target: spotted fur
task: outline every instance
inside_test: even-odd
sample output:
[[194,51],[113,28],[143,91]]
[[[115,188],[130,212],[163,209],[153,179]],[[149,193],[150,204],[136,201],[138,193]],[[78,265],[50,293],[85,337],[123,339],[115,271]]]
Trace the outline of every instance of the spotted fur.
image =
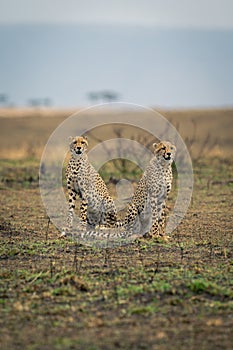
[[70,149],[71,157],[66,171],[66,175],[69,203],[69,208],[66,227],[63,230],[62,235],[64,235],[72,229],[75,205],[78,196],[81,200],[80,209],[80,217],[82,222],[93,228],[97,226],[114,227],[117,222],[117,211],[113,200],[109,193],[105,183],[98,173],[90,163],[87,154],[88,142],[86,137],[79,136],[70,138]]
[[157,144],[153,144],[154,150],[154,155],[146,169],[139,183],[131,202],[128,207],[124,222],[124,226],[138,235],[143,235],[146,237],[151,237],[160,236],[166,238],[165,233],[166,201],[167,197],[171,189],[172,183],[172,165],[176,150],[175,146],[165,140]]

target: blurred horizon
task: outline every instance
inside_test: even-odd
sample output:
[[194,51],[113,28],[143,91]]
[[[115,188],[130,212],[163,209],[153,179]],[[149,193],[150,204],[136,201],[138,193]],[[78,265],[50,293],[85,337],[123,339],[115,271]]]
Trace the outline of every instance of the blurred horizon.
[[227,0],[221,2],[206,0],[194,2],[178,0],[171,2],[158,0],[154,1],[148,0],[144,2],[127,0],[111,6],[107,1],[103,0],[98,4],[91,0],[84,1],[44,0],[31,2],[27,0],[23,0],[19,3],[15,0],[0,0],[2,7],[0,18],[0,107],[9,106],[22,107],[26,106],[66,108],[83,107],[102,102],[120,101],[155,107],[159,109],[176,108],[228,108],[233,106],[233,20],[230,15],[233,5]]

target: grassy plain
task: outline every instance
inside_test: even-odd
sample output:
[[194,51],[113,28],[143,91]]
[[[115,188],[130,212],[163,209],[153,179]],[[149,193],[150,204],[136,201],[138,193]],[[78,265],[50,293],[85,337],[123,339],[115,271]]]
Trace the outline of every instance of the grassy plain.
[[[55,127],[69,115],[71,111],[45,111],[1,110],[0,114],[1,130],[0,194],[1,198],[0,217],[1,238],[0,255],[1,273],[0,284],[0,339],[1,349],[24,349],[28,350],[67,349],[167,349],[232,349],[233,311],[233,271],[232,206],[233,184],[232,140],[233,110],[195,111],[171,111],[162,113],[178,128],[190,151],[193,160],[195,184],[191,206],[181,224],[173,233],[168,243],[147,240],[116,248],[100,249],[80,245],[70,240],[58,240],[59,233],[49,221],[41,201],[38,183],[39,159],[47,139]],[[94,130],[92,134],[104,139],[107,135],[114,134],[114,129]],[[110,177],[106,170],[104,175],[107,182]],[[119,168],[114,177],[119,176]],[[169,200],[174,200],[175,192]],[[98,142],[93,138],[91,144]],[[114,187],[110,180],[109,187]]]

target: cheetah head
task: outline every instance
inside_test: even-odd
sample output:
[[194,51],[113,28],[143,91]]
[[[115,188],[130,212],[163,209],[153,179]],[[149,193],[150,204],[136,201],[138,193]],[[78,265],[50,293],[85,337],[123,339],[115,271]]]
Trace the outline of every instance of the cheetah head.
[[70,151],[72,155],[76,157],[81,155],[86,152],[88,146],[88,142],[86,137],[78,136],[74,137],[70,137]]
[[176,151],[176,147],[174,145],[167,141],[162,141],[157,144],[155,143],[154,142],[153,146],[155,149],[155,155],[161,159],[166,161],[167,162],[172,163],[174,159]]

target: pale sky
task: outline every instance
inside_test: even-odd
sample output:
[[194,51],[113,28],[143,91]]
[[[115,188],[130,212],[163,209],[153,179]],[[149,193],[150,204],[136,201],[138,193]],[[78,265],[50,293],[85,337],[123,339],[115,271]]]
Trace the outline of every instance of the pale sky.
[[6,94],[9,105],[27,105],[29,100],[36,99],[50,98],[53,106],[83,106],[89,103],[88,92],[109,91],[118,92],[120,100],[129,102],[164,108],[171,107],[233,106],[233,0],[0,0],[0,94]]
[[223,29],[233,29],[233,0],[0,0],[0,24],[7,23],[29,23],[66,23],[121,24],[144,26],[151,27],[174,28]]

